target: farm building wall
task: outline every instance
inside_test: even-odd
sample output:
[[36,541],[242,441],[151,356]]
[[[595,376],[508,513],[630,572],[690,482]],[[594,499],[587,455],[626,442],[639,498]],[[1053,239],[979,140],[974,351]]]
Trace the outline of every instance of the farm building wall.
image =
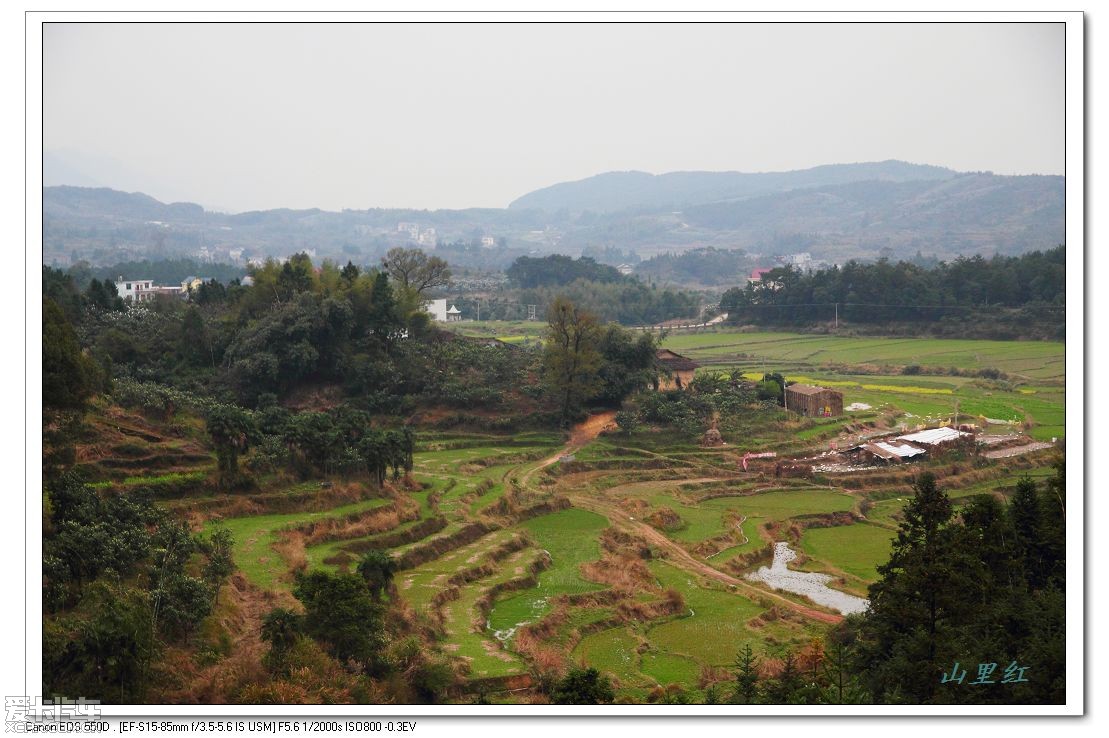
[[[786,408],[801,415],[811,417],[823,417],[838,416],[843,414],[843,394],[831,389],[805,387],[799,390],[791,386],[786,388]],[[816,389],[819,391],[810,391]]]
[[660,376],[658,382],[658,390],[664,391],[687,388],[694,377],[695,370],[687,370],[673,371],[671,376]]

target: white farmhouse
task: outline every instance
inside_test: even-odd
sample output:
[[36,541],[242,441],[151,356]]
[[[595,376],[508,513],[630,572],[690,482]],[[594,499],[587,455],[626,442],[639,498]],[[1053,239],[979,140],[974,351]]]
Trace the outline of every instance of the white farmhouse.
[[133,303],[137,303],[152,300],[157,294],[152,280],[125,280],[121,275],[115,283],[116,289],[119,296],[125,300],[129,300]]
[[188,297],[188,291],[182,286],[163,286],[154,284],[152,280],[125,280],[121,275],[115,283],[118,295],[125,300],[135,304],[152,301],[160,295],[179,297]]

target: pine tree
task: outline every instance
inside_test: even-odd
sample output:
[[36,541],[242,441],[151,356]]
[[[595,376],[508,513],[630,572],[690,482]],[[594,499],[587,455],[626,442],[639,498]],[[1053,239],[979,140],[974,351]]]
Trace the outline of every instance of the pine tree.
[[758,683],[759,679],[757,669],[759,659],[753,655],[751,645],[747,644],[742,652],[736,658],[734,701],[738,704],[757,704],[762,700]]
[[953,507],[945,492],[937,488],[933,474],[924,473],[915,481],[915,498],[904,507],[904,516],[888,562],[877,569],[881,579],[870,587],[870,611],[860,627],[858,668],[873,695],[879,699],[896,690],[904,699],[921,703],[934,701],[941,675],[954,661],[967,659],[957,648],[959,626],[969,621],[968,612],[976,603],[967,600],[982,566],[960,541],[959,528],[952,521]]
[[795,656],[791,651],[784,656],[782,669],[776,678],[771,680],[766,689],[766,699],[769,704],[796,704],[799,700],[804,685],[804,681]]

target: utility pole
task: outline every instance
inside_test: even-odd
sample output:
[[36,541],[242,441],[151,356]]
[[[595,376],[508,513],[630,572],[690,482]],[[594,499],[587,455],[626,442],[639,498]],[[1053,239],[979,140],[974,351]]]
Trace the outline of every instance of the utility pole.
[[835,307],[835,329],[838,330],[838,302],[834,303]]

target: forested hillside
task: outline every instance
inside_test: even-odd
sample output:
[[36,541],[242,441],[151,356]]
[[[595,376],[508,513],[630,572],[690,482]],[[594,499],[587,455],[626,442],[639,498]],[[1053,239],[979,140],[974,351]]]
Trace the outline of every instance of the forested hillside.
[[1036,251],[1017,257],[961,258],[929,268],[910,263],[881,260],[873,264],[848,263],[843,266],[804,272],[788,267],[773,269],[747,285],[726,290],[719,305],[733,323],[797,325],[842,321],[845,326],[880,326],[888,332],[896,330],[893,326],[914,326],[919,330],[970,337],[1013,338],[1027,337],[1062,338],[1065,322],[1066,248],[1059,246],[1047,251]]

